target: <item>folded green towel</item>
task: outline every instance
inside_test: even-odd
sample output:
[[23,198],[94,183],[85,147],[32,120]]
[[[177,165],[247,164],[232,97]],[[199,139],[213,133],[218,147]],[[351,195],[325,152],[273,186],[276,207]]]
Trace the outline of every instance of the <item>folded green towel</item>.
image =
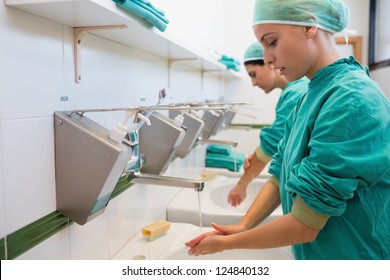
[[133,2],[146,10],[150,12],[155,16],[166,23],[169,23],[169,20],[164,17],[165,16],[165,12],[161,11],[160,9],[156,9],[149,1],[135,0],[130,0]]
[[231,155],[232,153],[232,149],[231,147],[226,145],[210,144],[207,148],[207,153],[219,154],[224,155]]
[[233,64],[238,66],[242,63],[240,61],[230,56],[224,55],[222,55],[220,59],[221,62],[224,63],[228,63]]
[[240,170],[245,160],[245,155],[241,153],[237,152],[232,152],[232,154],[230,155],[222,155],[220,154],[206,153],[205,167],[209,167],[224,168],[235,172]]
[[126,10],[148,21],[154,26],[161,31],[165,31],[169,22],[164,16],[164,14],[161,10],[155,9],[153,5],[151,5],[149,1],[135,0],[113,0],[117,5]]
[[156,8],[153,4],[146,0],[137,0],[140,2],[145,3],[143,4],[147,5],[158,13],[163,16],[165,16],[165,12],[163,10]]
[[240,61],[232,57],[226,55],[222,55],[220,59],[218,61],[223,64],[228,68],[226,69],[231,69],[238,72],[239,70],[240,72],[240,67],[239,67],[241,63]]

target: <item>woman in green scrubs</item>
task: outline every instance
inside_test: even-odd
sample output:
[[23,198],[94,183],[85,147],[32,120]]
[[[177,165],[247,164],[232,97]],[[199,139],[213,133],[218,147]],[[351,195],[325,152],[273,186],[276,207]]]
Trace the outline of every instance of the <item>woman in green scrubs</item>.
[[[310,79],[309,90],[288,119],[286,132],[271,163],[270,172],[273,176],[263,187],[249,210],[239,223],[227,226],[215,225],[215,231],[203,234],[186,243],[190,255],[199,255],[240,248],[270,248],[291,245],[296,259],[390,259],[390,103],[376,83],[369,78],[367,71],[352,57],[341,59],[335,47],[333,34],[341,31],[346,27],[349,15],[348,9],[341,0],[285,0],[281,1],[269,0],[256,0],[254,15],[254,33],[264,48],[264,59],[267,64],[271,64],[291,82],[304,76]],[[281,203],[285,215],[265,224],[257,225]]]
[[246,190],[250,182],[261,172],[271,159],[273,155],[277,152],[277,145],[284,135],[284,128],[286,120],[288,116],[296,105],[301,97],[307,92],[309,80],[305,77],[296,81],[288,82],[285,77],[279,74],[279,71],[275,70],[273,66],[264,64],[264,53],[262,45],[257,41],[248,47],[244,55],[244,63],[246,70],[252,81],[252,85],[261,88],[267,94],[271,92],[275,89],[282,89],[279,99],[276,106],[276,118],[271,126],[263,128],[260,133],[260,145],[256,148],[255,152],[246,159],[244,167],[244,172],[240,179],[235,186],[229,193],[228,198],[228,202],[234,207],[238,206],[246,197]]

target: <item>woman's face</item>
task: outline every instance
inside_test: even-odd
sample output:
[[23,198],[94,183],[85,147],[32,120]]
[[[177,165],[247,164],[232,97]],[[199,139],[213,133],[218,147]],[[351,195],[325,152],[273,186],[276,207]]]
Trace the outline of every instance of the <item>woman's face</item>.
[[277,87],[277,76],[278,74],[272,68],[272,66],[268,65],[248,64],[246,65],[245,66],[246,70],[251,79],[253,87],[254,86],[256,86],[262,89],[266,93],[268,93]]
[[262,24],[254,26],[254,32],[259,42],[263,45],[264,51],[264,57],[265,63],[273,65],[277,71],[289,81],[293,81],[301,78],[307,75],[311,67],[310,62],[311,57],[310,46],[310,42],[305,33],[305,27],[280,24]]

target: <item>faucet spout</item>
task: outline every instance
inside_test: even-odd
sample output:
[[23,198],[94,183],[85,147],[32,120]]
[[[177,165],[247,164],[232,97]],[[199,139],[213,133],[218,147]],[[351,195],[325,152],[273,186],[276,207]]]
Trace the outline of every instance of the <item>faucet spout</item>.
[[202,191],[204,187],[204,181],[177,177],[162,176],[158,175],[140,173],[138,174],[131,173],[133,174],[129,174],[128,179],[130,181],[133,183],[147,184],[154,185],[159,185],[177,187],[187,188],[191,188],[198,192]]
[[234,147],[235,147],[239,144],[237,142],[229,141],[220,140],[206,139],[198,139],[197,143],[200,144],[211,144],[228,145]]

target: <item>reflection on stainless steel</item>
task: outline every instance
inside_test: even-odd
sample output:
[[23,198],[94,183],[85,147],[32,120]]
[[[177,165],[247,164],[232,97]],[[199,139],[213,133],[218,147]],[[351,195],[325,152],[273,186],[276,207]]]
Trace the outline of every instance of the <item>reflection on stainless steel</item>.
[[133,183],[168,186],[186,188],[191,188],[199,192],[203,190],[204,186],[204,181],[184,178],[164,176],[149,174],[145,174],[142,173],[138,174],[130,174],[127,179]]

